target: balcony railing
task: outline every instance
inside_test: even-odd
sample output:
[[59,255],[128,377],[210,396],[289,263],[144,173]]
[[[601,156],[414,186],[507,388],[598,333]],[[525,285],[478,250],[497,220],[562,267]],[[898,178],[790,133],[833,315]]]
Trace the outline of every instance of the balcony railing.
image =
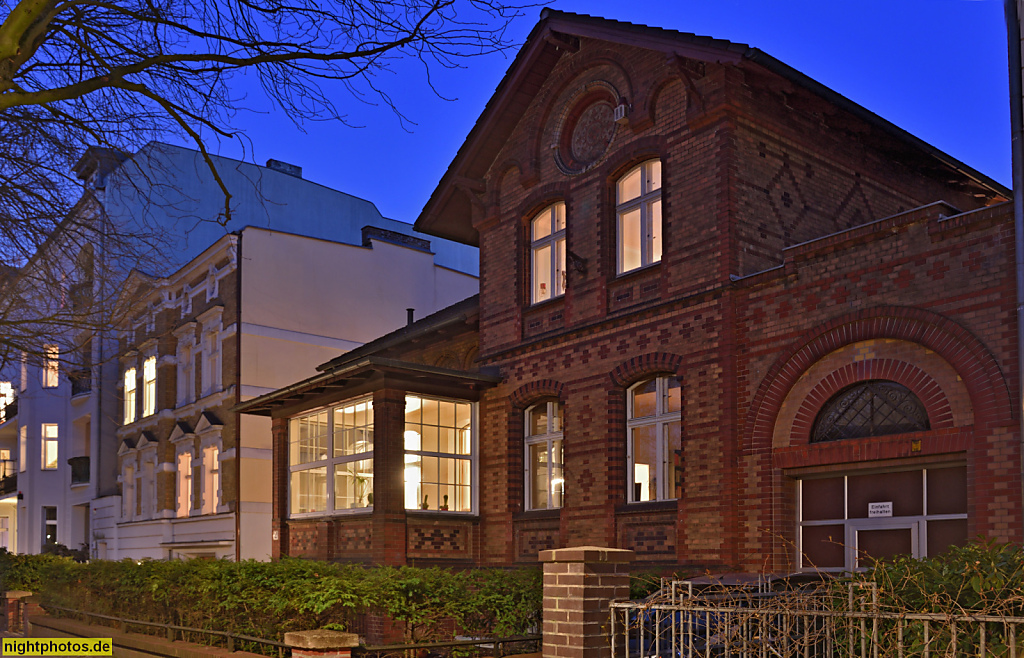
[[2,477],[0,477],[0,496],[5,496],[14,492],[17,491],[17,473],[12,473]]
[[13,401],[6,404],[0,403],[0,423],[3,423],[17,416],[18,412],[18,398],[14,397]]
[[81,369],[68,372],[71,385],[72,396],[75,396],[91,392],[92,377],[90,369]]
[[90,456],[80,456],[67,459],[71,469],[71,485],[86,484],[90,482]]

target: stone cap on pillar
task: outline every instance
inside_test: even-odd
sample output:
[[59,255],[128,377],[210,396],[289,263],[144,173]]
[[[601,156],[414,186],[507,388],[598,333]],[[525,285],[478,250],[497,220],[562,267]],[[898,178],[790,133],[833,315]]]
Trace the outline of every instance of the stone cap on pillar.
[[290,647],[301,649],[327,650],[340,649],[345,649],[359,646],[359,638],[357,634],[324,629],[306,631],[288,632],[284,633],[284,643]]
[[581,546],[546,550],[539,552],[539,562],[592,562],[623,563],[632,562],[635,552],[631,550],[592,546]]
[[3,593],[4,598],[9,599],[19,599],[28,597],[32,595],[32,592],[29,591],[14,590]]

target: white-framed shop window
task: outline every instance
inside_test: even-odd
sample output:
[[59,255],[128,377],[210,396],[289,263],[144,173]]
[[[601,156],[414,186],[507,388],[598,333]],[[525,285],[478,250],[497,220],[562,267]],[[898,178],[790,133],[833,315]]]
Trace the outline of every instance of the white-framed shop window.
[[627,442],[629,482],[628,499],[630,503],[674,499],[680,497],[682,458],[681,433],[681,389],[677,377],[660,376],[637,383],[627,390]]
[[562,404],[556,400],[549,400],[534,405],[525,411],[525,480],[526,510],[561,508],[563,504],[564,485],[563,454]]
[[290,512],[292,516],[307,514],[371,508],[373,504],[373,458],[374,420],[372,398],[366,397],[345,402],[291,419],[289,439],[290,493]]
[[404,432],[405,458],[405,508],[413,509],[470,513],[475,510],[475,404],[468,401],[437,398],[415,395],[406,395]]

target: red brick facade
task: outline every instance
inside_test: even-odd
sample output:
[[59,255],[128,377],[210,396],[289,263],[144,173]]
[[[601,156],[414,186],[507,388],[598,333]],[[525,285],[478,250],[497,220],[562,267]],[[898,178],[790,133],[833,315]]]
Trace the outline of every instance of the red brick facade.
[[[274,505],[282,552],[393,563],[412,561],[489,564],[535,562],[540,551],[584,544],[633,550],[638,563],[704,570],[790,569],[797,565],[798,481],[825,474],[897,471],[939,464],[967,465],[967,534],[1022,539],[1014,287],[1012,217],[1005,191],[982,176],[953,169],[949,159],[756,51],[671,33],[549,11],[532,35],[418,221],[419,229],[480,244],[479,331],[408,342],[372,353],[430,365],[446,350],[460,353],[464,369],[500,372],[496,386],[479,388],[478,502],[474,514],[461,517],[374,506],[371,542],[366,523],[332,518],[335,530],[288,519],[286,505]],[[628,503],[627,398],[629,387],[657,375],[681,383],[682,496],[649,502]],[[900,383],[920,399],[931,425],[927,431],[811,444],[811,427],[825,402],[851,384],[870,380]],[[652,158],[660,161],[663,249],[660,261],[620,275],[617,268],[616,182],[634,166]],[[544,400],[558,400],[563,408],[565,494],[561,509],[525,510],[524,411]],[[556,201],[565,204],[568,263],[565,295],[531,305],[530,219]],[[571,132],[590,104],[625,105],[626,122],[592,133]],[[399,439],[385,447],[377,429],[375,493],[381,501],[383,467],[401,454]],[[278,417],[330,401],[323,389],[299,405],[262,408]],[[286,464],[277,464],[276,495],[286,496]],[[396,496],[402,486],[396,471],[390,484]]]

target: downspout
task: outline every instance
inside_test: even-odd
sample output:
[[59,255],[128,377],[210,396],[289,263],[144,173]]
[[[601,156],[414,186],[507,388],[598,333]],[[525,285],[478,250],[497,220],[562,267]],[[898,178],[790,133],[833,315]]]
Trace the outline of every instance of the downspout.
[[[235,275],[236,279],[235,320],[236,325],[235,336],[236,347],[235,352],[235,406],[241,403],[241,356],[242,316],[242,273],[243,261],[242,254],[244,230],[239,230],[237,234],[236,253],[236,266]],[[242,448],[241,413],[235,411],[235,486],[236,490],[235,513],[235,562],[241,562],[241,515],[242,491],[241,472]]]
[[1024,412],[1024,383],[1021,378],[1024,373],[1024,110],[1022,106],[1022,69],[1020,24],[1015,0],[1004,0],[1005,19],[1007,24],[1010,104],[1013,201],[1015,244],[1015,257],[1018,357],[1017,385],[1019,402],[1017,411],[1020,421],[1021,462],[1020,471],[1022,478],[1021,503],[1024,511]]

